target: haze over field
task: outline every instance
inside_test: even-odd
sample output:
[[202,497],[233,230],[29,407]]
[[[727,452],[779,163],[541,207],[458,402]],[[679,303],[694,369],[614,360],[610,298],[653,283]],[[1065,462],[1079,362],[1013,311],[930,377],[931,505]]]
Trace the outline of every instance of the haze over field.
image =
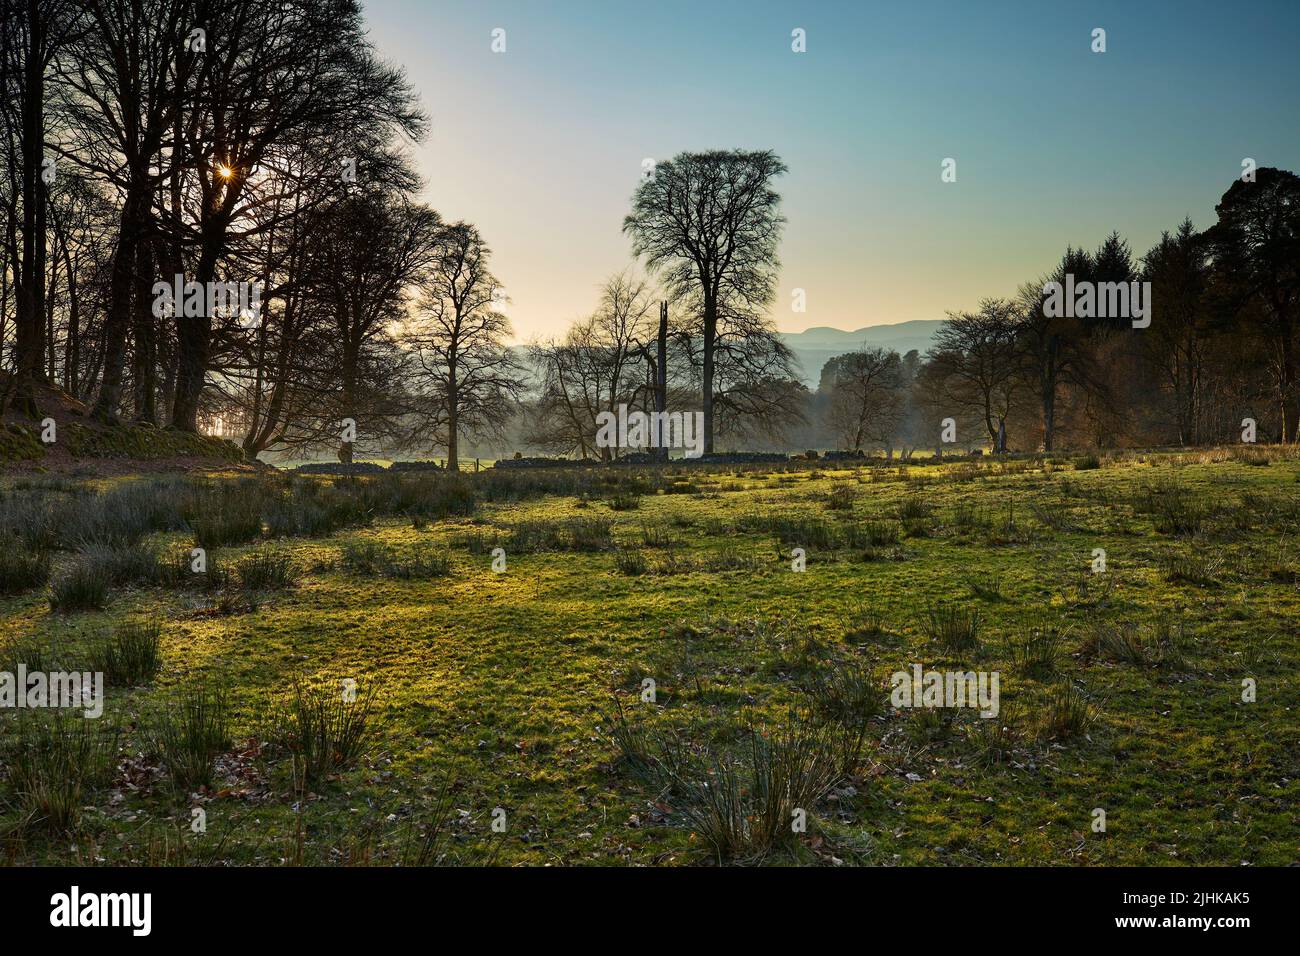
[[850,331],[836,328],[816,327],[799,332],[782,333],[781,338],[792,350],[801,370],[801,380],[811,388],[816,388],[821,370],[826,362],[837,355],[865,348],[881,348],[905,354],[913,349],[923,353],[933,346],[935,335],[943,324],[943,320],[913,320],[905,322],[875,325]]

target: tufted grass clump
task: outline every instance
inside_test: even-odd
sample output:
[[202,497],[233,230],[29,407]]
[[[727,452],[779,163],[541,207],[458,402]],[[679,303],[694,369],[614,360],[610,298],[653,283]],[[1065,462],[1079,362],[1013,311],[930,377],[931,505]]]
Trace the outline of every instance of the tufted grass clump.
[[354,688],[350,692],[346,682],[312,683],[298,678],[288,699],[281,704],[276,714],[273,737],[292,757],[296,779],[303,785],[316,786],[332,776],[354,767],[374,742],[377,733],[376,696],[374,685],[364,690]]
[[945,650],[953,653],[971,650],[978,646],[981,620],[979,611],[949,604],[938,604],[929,609],[923,626],[923,630],[928,639],[938,644]]
[[78,712],[60,711],[39,714],[24,710],[3,718],[8,724],[3,739],[4,762],[7,768],[7,788],[18,811],[17,827],[20,831],[43,830],[54,833],[70,833],[78,827],[84,807],[90,802],[90,791],[106,783],[114,765],[118,740],[117,730],[104,721],[87,719]]
[[858,737],[836,725],[797,713],[785,727],[746,728],[738,754],[681,735],[662,739],[653,763],[691,829],[719,862],[757,863],[775,851],[792,848],[798,837],[791,821],[812,816],[817,803],[842,779],[844,767],[855,763]]
[[42,550],[31,550],[19,542],[14,542],[8,546],[0,547],[0,596],[10,596],[37,589],[45,585],[50,579],[52,564],[50,552]]
[[1068,681],[1062,681],[1052,692],[1042,719],[1040,734],[1047,739],[1060,741],[1067,740],[1084,735],[1095,718],[1093,710],[1085,697]]
[[235,570],[241,589],[249,591],[263,591],[289,589],[296,584],[297,569],[293,560],[289,555],[268,547],[264,547],[241,559],[236,565]]
[[215,758],[230,746],[228,697],[224,688],[187,687],[175,694],[167,706],[157,717],[152,732],[152,740],[175,786],[180,790],[189,791],[212,784]]
[[147,620],[124,622],[97,645],[92,652],[93,669],[103,672],[106,681],[113,686],[132,687],[147,683],[157,674],[161,666],[161,645],[162,623],[160,619],[152,618]]
[[1056,672],[1064,649],[1065,633],[1062,629],[1051,626],[1034,628],[1018,636],[1011,637],[1008,641],[1009,654],[1014,668],[1023,675],[1038,678],[1046,677]]
[[88,561],[79,560],[68,569],[55,577],[51,583],[49,598],[51,609],[63,613],[103,609],[108,600],[108,579],[104,576],[103,569]]

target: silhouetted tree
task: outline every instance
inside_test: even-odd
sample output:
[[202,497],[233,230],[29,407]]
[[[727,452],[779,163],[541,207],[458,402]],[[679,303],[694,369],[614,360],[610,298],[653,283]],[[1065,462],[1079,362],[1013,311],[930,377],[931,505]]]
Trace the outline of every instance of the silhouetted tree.
[[413,332],[409,337],[419,367],[415,374],[423,400],[419,411],[418,431],[447,449],[446,468],[458,471],[459,435],[487,430],[499,433],[523,391],[523,370],[505,344],[512,331],[508,320],[496,307],[505,301],[499,281],[489,269],[490,251],[475,226],[462,222],[441,229],[432,262],[421,280],[422,293]]
[[[268,190],[296,190],[323,178],[341,182],[346,160],[383,154],[374,142],[400,132],[415,137],[426,123],[402,72],[381,62],[367,39],[358,0],[222,0],[206,6],[209,39],[186,120],[186,150],[198,191],[197,212],[185,238],[196,246],[195,281],[211,282],[232,239],[253,233],[247,211],[265,201]],[[209,367],[212,327],[210,315],[178,323],[179,368],[171,425],[193,432],[201,394]],[[384,170],[358,168],[357,175],[368,183],[390,180],[400,164]],[[298,159],[298,167],[288,166],[286,153]],[[306,142],[314,147],[307,150],[293,148]],[[280,175],[260,176],[263,168]]]
[[54,168],[45,167],[47,126],[47,74],[57,54],[75,29],[76,12],[73,6],[60,0],[0,0],[0,147],[10,174],[8,188],[4,190],[6,227],[3,234],[6,258],[12,265],[12,282],[16,301],[14,373],[0,397],[0,413],[9,405],[31,418],[39,417],[34,385],[48,378],[44,366],[47,344],[46,317],[47,207]]
[[1088,357],[1087,332],[1081,319],[1065,315],[1051,315],[1044,305],[1046,298],[1042,288],[1049,282],[1065,283],[1067,275],[1073,275],[1076,281],[1091,281],[1094,274],[1093,259],[1085,250],[1070,247],[1053,273],[1021,288],[1018,303],[1018,331],[1025,376],[1031,384],[1039,404],[1044,450],[1051,451],[1055,447],[1058,397],[1064,383],[1080,384],[1085,381]]
[[1021,316],[1014,302],[998,299],[984,299],[975,313],[949,313],[949,319],[936,335],[934,347],[929,355],[929,364],[943,399],[952,404],[954,410],[969,409],[978,412],[986,428],[991,443],[1001,450],[1000,435],[1005,435],[1005,424],[1023,380],[1020,371],[1017,334]]
[[344,419],[355,421],[359,438],[371,446],[399,441],[401,417],[411,410],[403,389],[403,354],[393,336],[406,312],[408,295],[440,254],[441,222],[436,212],[401,197],[363,191],[314,215],[309,231],[312,237],[303,271],[304,299],[302,306],[313,333],[304,354],[311,357],[317,400],[309,418],[295,424],[299,442],[337,442],[340,461],[351,462],[354,443],[340,436]]
[[1258,316],[1277,357],[1277,399],[1281,417],[1282,442],[1300,441],[1300,394],[1297,380],[1298,364],[1296,336],[1297,314],[1300,310],[1300,178],[1288,171],[1261,166],[1253,183],[1236,179],[1216,207],[1218,221],[1206,233],[1216,270],[1224,277],[1240,309],[1257,302],[1259,309],[1241,312],[1242,318]]
[[[784,220],[779,212],[780,196],[772,189],[772,180],[788,170],[774,152],[731,150],[681,154],[656,166],[634,193],[632,211],[624,220],[624,231],[632,236],[634,253],[645,258],[650,268],[660,273],[666,288],[678,298],[699,297],[702,396],[706,453],[713,451],[717,348],[720,331],[725,333],[728,317],[751,317],[773,299],[778,265],[777,246]],[[746,369],[746,359],[758,353],[742,344],[732,357],[733,370]]]
[[1152,283],[1152,324],[1143,337],[1147,358],[1161,373],[1172,402],[1178,441],[1185,445],[1199,443],[1207,354],[1210,342],[1209,313],[1206,298],[1211,277],[1206,245],[1189,220],[1184,220],[1175,233],[1163,232],[1160,241],[1143,257],[1143,279]]
[[[625,270],[608,278],[602,287],[597,308],[590,316],[575,323],[563,337],[530,346],[530,358],[542,377],[534,414],[538,426],[537,439],[541,447],[607,460],[618,456],[619,449],[595,447],[598,414],[617,411],[618,404],[653,406],[654,398],[653,364],[657,351],[657,327],[651,316],[655,298],[648,282]],[[679,345],[685,334],[671,326],[665,344]],[[674,350],[680,361],[669,360],[669,370],[680,369],[689,364]]]
[[904,409],[904,376],[900,356],[895,352],[880,348],[867,348],[860,351],[838,356],[828,362],[823,371],[823,379],[829,379],[828,421],[838,436],[843,448],[860,451],[866,441],[880,442],[890,449]]

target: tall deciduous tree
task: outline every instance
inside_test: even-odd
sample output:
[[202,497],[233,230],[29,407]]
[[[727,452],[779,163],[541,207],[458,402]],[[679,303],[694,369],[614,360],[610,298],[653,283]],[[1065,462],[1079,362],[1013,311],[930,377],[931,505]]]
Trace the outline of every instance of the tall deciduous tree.
[[340,423],[349,419],[356,424],[358,438],[373,447],[384,441],[396,443],[400,418],[409,411],[402,390],[401,352],[394,338],[416,284],[440,253],[441,220],[435,211],[402,198],[361,192],[313,217],[308,261],[304,267],[304,309],[315,332],[313,343],[318,402],[309,420],[298,427],[307,441],[337,440],[340,461],[351,462],[354,443]]
[[490,251],[476,227],[460,221],[441,230],[431,264],[424,277],[413,343],[419,370],[416,376],[425,400],[418,429],[447,449],[447,470],[459,470],[459,436],[485,430],[500,431],[523,391],[523,371],[505,344],[511,333],[509,321],[496,307],[504,301],[500,284],[489,268]]
[[860,351],[838,356],[828,362],[822,374],[829,384],[828,420],[844,448],[852,451],[862,449],[864,442],[879,442],[890,448],[902,414],[904,402],[902,362],[898,353],[881,348],[866,348]]
[[[197,246],[196,281],[211,282],[231,241],[271,227],[268,221],[253,225],[248,214],[251,205],[267,203],[271,190],[307,188],[325,176],[339,181],[361,155],[386,156],[377,144],[400,132],[415,138],[426,122],[401,71],[381,63],[367,40],[359,0],[223,0],[207,5],[208,40],[201,71],[196,74],[191,110],[186,123],[186,150],[198,187],[198,209],[188,239]],[[195,431],[199,399],[208,371],[212,334],[210,315],[177,322],[180,362],[171,425],[183,430]],[[270,189],[257,189],[261,166],[276,167],[291,150],[301,165],[289,175],[269,178]],[[357,178],[390,181],[399,163],[386,170],[355,168]],[[303,152],[291,147],[311,142],[313,163],[302,164]]]
[[698,297],[702,356],[701,368],[705,453],[713,451],[717,347],[720,331],[725,332],[728,315],[751,316],[769,304],[774,294],[778,267],[777,248],[784,220],[779,211],[780,200],[771,183],[788,169],[774,152],[732,150],[681,154],[656,166],[634,193],[632,211],[624,220],[624,231],[632,236],[634,252],[661,275],[666,289],[682,298]]
[[133,310],[133,295],[152,284],[152,275],[137,276],[139,265],[153,261],[141,255],[140,246],[150,238],[152,194],[165,174],[156,164],[164,142],[178,118],[180,95],[201,53],[185,40],[195,15],[191,0],[84,0],[85,24],[60,75],[60,83],[67,89],[69,136],[63,156],[117,191],[120,208],[107,308],[103,324],[103,366],[100,390],[91,413],[101,421],[117,421],[124,386],[129,332],[139,328],[141,303]]
[[991,443],[1001,451],[1004,447],[1005,425],[1023,380],[1020,373],[1017,334],[1020,316],[1015,302],[999,299],[984,299],[975,313],[949,313],[949,319],[936,335],[930,362],[944,400],[951,403],[954,411],[968,410],[976,412],[984,423]]

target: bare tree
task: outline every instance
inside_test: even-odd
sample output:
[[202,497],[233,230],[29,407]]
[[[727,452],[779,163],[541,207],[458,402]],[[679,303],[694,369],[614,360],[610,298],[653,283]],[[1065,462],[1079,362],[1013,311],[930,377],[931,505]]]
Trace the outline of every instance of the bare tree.
[[[536,408],[538,445],[560,451],[607,459],[617,456],[617,449],[595,447],[598,414],[616,411],[619,404],[633,405],[639,402],[662,412],[657,406],[668,398],[657,396],[658,328],[650,317],[654,299],[649,283],[626,270],[607,279],[601,289],[599,304],[590,316],[574,324],[563,338],[530,346],[531,360],[543,376]],[[665,362],[670,368],[674,365],[667,355],[670,334],[679,342],[682,334],[665,331]]]
[[[802,421],[806,390],[796,378],[794,353],[784,344],[772,324],[754,303],[748,303],[726,294],[718,300],[714,353],[713,402],[715,417],[714,438],[766,436],[780,438],[789,425]],[[701,299],[695,290],[674,304],[680,317],[675,327],[698,392],[704,376],[704,312]]]
[[860,450],[866,441],[878,442],[890,449],[901,418],[904,404],[902,363],[898,353],[880,348],[866,348],[860,351],[837,356],[829,362],[824,373],[830,380],[828,415],[829,423],[838,435],[843,446],[849,450]]
[[314,384],[314,406],[285,438],[289,442],[314,444],[337,440],[340,461],[351,462],[354,448],[342,421],[351,420],[368,445],[399,440],[401,417],[411,410],[402,389],[403,355],[394,338],[416,284],[438,255],[441,222],[436,212],[400,197],[362,192],[314,216],[308,230],[312,237],[304,267],[304,320],[312,330],[302,354],[313,363],[308,377]]
[[[285,0],[271,5],[260,0],[225,0],[207,6],[209,42],[194,82],[193,107],[185,122],[185,149],[198,189],[197,212],[185,238],[197,247],[195,278],[200,284],[211,281],[231,241],[271,227],[271,219],[254,224],[250,209],[268,203],[277,190],[299,190],[326,180],[343,181],[345,171],[363,155],[388,161],[386,168],[355,170],[369,182],[392,182],[403,166],[378,144],[397,132],[418,137],[426,122],[401,71],[383,64],[374,54],[365,33],[358,0]],[[211,316],[200,316],[177,323],[180,364],[171,424],[183,430],[194,431],[200,395],[208,373],[212,338]]]
[[422,397],[418,431],[447,449],[447,470],[459,470],[459,436],[487,430],[500,433],[522,393],[524,371],[505,344],[511,333],[509,321],[496,307],[505,301],[500,284],[487,265],[491,253],[475,226],[460,221],[441,230],[433,260],[421,281],[422,293],[413,332],[407,335],[420,369],[414,374]]
[[1017,327],[1021,316],[1015,303],[1000,299],[984,299],[975,313],[949,313],[949,319],[936,335],[934,347],[929,355],[929,365],[944,401],[951,403],[954,410],[969,409],[979,414],[986,428],[990,441],[998,451],[1005,451],[1005,426],[1016,396],[1023,382],[1019,361]]
[[732,150],[681,154],[656,166],[634,193],[632,212],[624,219],[624,231],[632,236],[634,253],[645,258],[650,268],[660,273],[666,288],[678,299],[698,295],[701,345],[701,379],[706,453],[713,451],[717,350],[719,337],[730,317],[752,317],[773,299],[778,265],[777,246],[785,219],[779,213],[780,196],[772,189],[772,180],[788,170],[774,152]]

